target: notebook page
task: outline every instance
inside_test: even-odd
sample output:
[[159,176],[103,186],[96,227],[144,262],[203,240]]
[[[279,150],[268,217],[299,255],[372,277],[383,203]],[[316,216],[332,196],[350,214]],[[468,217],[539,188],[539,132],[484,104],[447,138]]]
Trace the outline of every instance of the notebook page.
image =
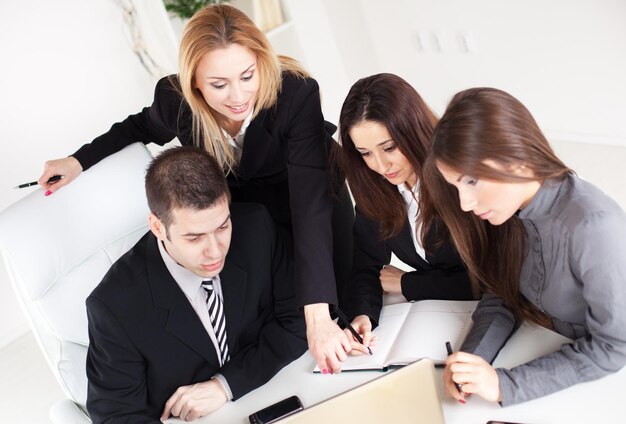
[[393,347],[388,355],[388,364],[402,365],[410,363],[422,358],[428,358],[438,363],[444,362],[447,355],[445,342],[450,341],[455,352],[460,347],[472,324],[471,316],[478,302],[476,301],[425,300],[413,303],[410,311],[405,320],[403,327],[400,331]]
[[[373,355],[369,355],[349,356],[342,364],[342,371],[374,369],[379,370],[384,368],[387,355],[402,327],[404,321],[411,307],[410,303],[402,303],[383,307],[379,321],[379,326],[373,331],[373,335],[378,335],[378,340],[376,346],[372,347]],[[319,372],[317,366],[314,371]]]

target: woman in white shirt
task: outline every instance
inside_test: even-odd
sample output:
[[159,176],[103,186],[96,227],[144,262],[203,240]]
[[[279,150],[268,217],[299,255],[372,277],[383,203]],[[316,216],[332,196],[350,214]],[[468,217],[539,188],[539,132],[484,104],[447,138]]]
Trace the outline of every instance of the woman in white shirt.
[[[350,334],[354,350],[365,353],[371,339],[371,330],[378,324],[383,292],[402,293],[407,300],[440,299],[468,300],[474,298],[466,270],[451,243],[445,226],[429,204],[429,193],[420,182],[423,164],[427,155],[433,131],[437,118],[410,84],[394,74],[378,74],[358,80],[352,87],[343,104],[340,116],[340,161],[356,203],[356,215],[353,231],[354,243],[353,266],[344,294],[344,311],[357,331],[363,335],[364,345],[356,343]],[[389,264],[392,253],[415,270],[407,272]]]
[[[179,74],[162,78],[157,84],[152,105],[114,125],[109,130],[68,157],[47,162],[39,181],[47,196],[69,183],[82,172],[106,157],[135,142],[165,144],[177,138],[182,145],[201,146],[215,158],[225,171],[233,202],[259,202],[267,208],[294,258],[294,281],[298,306],[303,306],[307,323],[309,347],[320,368],[338,371],[350,345],[343,332],[331,319],[328,307],[338,304],[338,292],[349,271],[351,243],[352,206],[343,181],[337,181],[338,193],[335,197],[330,189],[329,152],[335,144],[332,138],[336,126],[324,121],[318,84],[295,59],[276,54],[264,33],[241,11],[229,5],[219,4],[202,8],[187,22],[181,42],[179,58]],[[53,175],[64,175],[64,179],[52,184],[46,183]]]

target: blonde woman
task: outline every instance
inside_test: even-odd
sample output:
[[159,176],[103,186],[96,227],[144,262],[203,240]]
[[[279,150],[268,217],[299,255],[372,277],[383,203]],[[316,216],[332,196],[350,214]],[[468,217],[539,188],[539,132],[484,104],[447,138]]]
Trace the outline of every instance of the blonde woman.
[[[321,370],[338,372],[350,346],[348,338],[331,319],[328,306],[337,304],[337,291],[350,267],[353,211],[344,185],[336,195],[332,194],[328,166],[328,154],[333,145],[334,126],[325,122],[321,111],[319,86],[294,59],[276,55],[266,37],[243,12],[229,5],[211,5],[192,16],[184,31],[179,56],[180,73],[162,79],[157,83],[153,104],[113,125],[109,131],[82,147],[68,158],[47,161],[39,181],[48,196],[76,178],[79,174],[107,156],[134,142],[165,144],[177,137],[183,145],[201,146],[217,159],[226,173],[233,202],[258,202],[264,204],[293,252],[297,301],[304,308],[309,346]],[[52,175],[65,175],[64,179],[54,184],[45,183]]]

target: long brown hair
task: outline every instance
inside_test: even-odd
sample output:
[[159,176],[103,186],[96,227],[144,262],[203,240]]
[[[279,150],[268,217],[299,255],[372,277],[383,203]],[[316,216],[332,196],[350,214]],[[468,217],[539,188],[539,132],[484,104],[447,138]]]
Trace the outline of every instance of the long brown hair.
[[[433,130],[437,120],[435,115],[412,86],[397,75],[382,73],[360,79],[351,88],[342,106],[339,123],[340,161],[356,203],[362,213],[369,218],[381,223],[381,238],[389,238],[398,234],[404,226],[407,218],[406,206],[396,187],[385,180],[377,173],[369,168],[356,148],[349,132],[355,126],[366,121],[377,123],[385,127],[397,147],[410,163],[420,181],[423,165],[427,155]],[[424,238],[433,222],[434,215],[423,213],[422,205],[429,202],[429,194],[425,186],[419,183],[419,219],[423,227],[422,235]]]
[[195,84],[195,73],[199,63],[204,55],[213,50],[226,48],[235,43],[250,50],[256,56],[260,87],[254,110],[255,115],[261,111],[275,105],[282,82],[281,72],[289,72],[300,77],[308,76],[303,67],[294,59],[276,54],[264,33],[255,25],[251,19],[238,9],[228,5],[218,4],[207,6],[195,13],[186,25],[182,37],[179,54],[179,78],[182,94],[189,105],[193,115],[192,132],[195,145],[205,148],[225,170],[232,171],[236,163],[236,157],[221,129],[219,119],[215,112],[206,102]]
[[[424,181],[430,188],[432,203],[448,227],[456,247],[467,266],[476,291],[489,291],[501,296],[518,319],[525,319],[547,327],[551,325],[549,318],[520,294],[519,281],[526,248],[526,233],[523,223],[515,215],[497,227],[478,218],[475,214],[461,212],[457,191],[444,180],[437,168],[437,164],[442,164],[461,174],[474,178],[505,182],[544,181],[548,179],[562,180],[571,170],[556,156],[536,122],[524,105],[508,93],[492,88],[476,88],[463,91],[454,96],[434,131],[431,149],[425,166]],[[484,163],[490,160],[502,165],[523,165],[533,172],[533,178],[524,177],[506,172],[511,167],[503,166],[496,169]]]

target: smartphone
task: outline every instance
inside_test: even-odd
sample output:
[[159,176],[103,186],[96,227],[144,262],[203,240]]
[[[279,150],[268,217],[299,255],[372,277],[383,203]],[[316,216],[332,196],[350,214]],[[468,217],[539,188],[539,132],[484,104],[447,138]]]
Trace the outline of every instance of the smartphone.
[[249,416],[250,423],[255,424],[269,424],[296,413],[304,409],[300,399],[296,396],[292,396],[269,406],[254,413]]
[[488,421],[487,424],[522,424],[520,423],[509,422],[499,421]]

